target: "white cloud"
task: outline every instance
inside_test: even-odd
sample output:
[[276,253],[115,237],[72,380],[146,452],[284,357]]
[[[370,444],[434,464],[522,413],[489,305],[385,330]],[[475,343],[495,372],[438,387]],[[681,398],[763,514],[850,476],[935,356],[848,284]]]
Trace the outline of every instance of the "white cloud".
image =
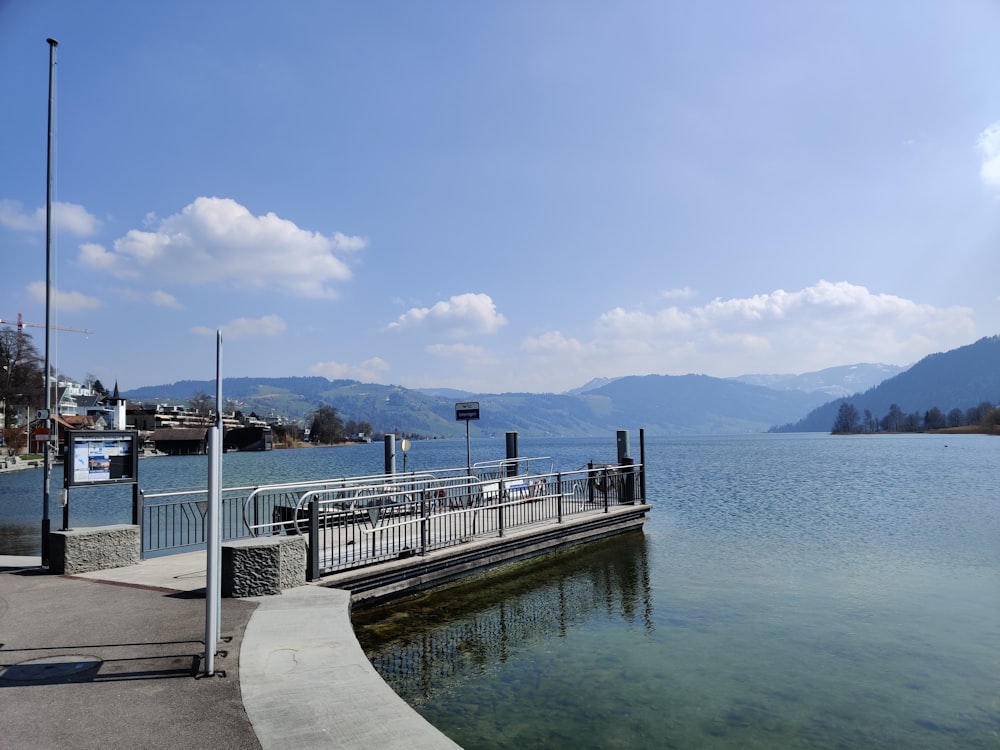
[[526,337],[522,343],[521,348],[528,352],[558,354],[578,354],[584,352],[587,347],[575,338],[565,338],[560,331],[551,331],[536,337]]
[[[52,203],[52,228],[56,231],[64,231],[80,236],[90,236],[101,227],[101,222],[81,205],[57,201]],[[45,210],[42,206],[31,213],[26,213],[21,202],[10,200],[0,200],[0,225],[19,231],[41,231],[45,229]]]
[[387,330],[420,329],[427,329],[435,333],[456,337],[493,333],[508,323],[504,315],[498,312],[490,295],[479,293],[466,293],[453,296],[446,300],[439,301],[430,307],[412,308],[387,326]]
[[673,305],[651,314],[640,311],[627,311],[620,307],[611,310],[601,315],[598,321],[598,328],[612,333],[616,331],[629,331],[651,335],[668,331],[679,333],[685,332],[691,329],[695,322],[694,317],[691,313],[685,312]]
[[[63,291],[53,287],[51,291],[51,301],[53,309],[65,312],[69,312],[96,309],[102,307],[104,303],[101,299],[89,296],[79,292],[71,292]],[[46,296],[46,286],[44,282],[31,282],[27,288],[28,292],[36,301],[44,303]]]
[[[269,315],[258,318],[239,318],[220,326],[224,342],[227,339],[262,338],[277,335],[285,331],[287,327],[285,321],[278,315]],[[208,336],[216,334],[216,329],[202,326],[191,328],[194,333]]]
[[311,298],[333,297],[331,283],[350,279],[350,269],[334,252],[354,252],[366,246],[367,240],[338,233],[329,237],[300,228],[295,224],[272,213],[257,217],[233,199],[200,197],[178,213],[164,219],[146,216],[152,231],[134,229],[115,241],[111,252],[92,245],[81,248],[80,262],[93,268],[110,271],[121,278],[142,273],[179,283],[206,284],[224,282],[241,288],[266,289]]
[[181,306],[178,300],[172,295],[161,290],[155,290],[152,294],[151,298],[154,306],[173,308],[180,308]]
[[1000,122],[995,122],[980,133],[977,144],[982,154],[983,159],[980,170],[980,176],[984,185],[990,188],[1000,188]]
[[661,296],[665,299],[689,299],[697,295],[697,291],[688,287],[684,287],[682,288],[675,288],[662,291]]
[[350,379],[365,382],[378,382],[383,373],[389,370],[389,364],[384,359],[377,357],[372,357],[356,365],[331,361],[316,363],[309,368],[310,374],[322,376],[331,380],[344,379]]
[[579,372],[613,375],[653,373],[674,374],[701,372],[720,377],[756,372],[804,372],[855,362],[910,363],[934,351],[944,351],[967,343],[976,336],[972,310],[964,307],[937,307],[885,293],[874,293],[864,287],[846,282],[821,282],[794,292],[780,290],[744,298],[716,299],[706,304],[683,309],[673,305],[653,312],[612,309],[595,320],[591,339],[582,341],[567,338],[557,331],[524,340],[522,347],[529,357],[543,364],[554,358]]
[[85,243],[80,246],[79,253],[79,260],[86,266],[94,269],[105,270],[110,270],[115,266],[116,262],[115,256],[107,251],[102,245],[95,243]]

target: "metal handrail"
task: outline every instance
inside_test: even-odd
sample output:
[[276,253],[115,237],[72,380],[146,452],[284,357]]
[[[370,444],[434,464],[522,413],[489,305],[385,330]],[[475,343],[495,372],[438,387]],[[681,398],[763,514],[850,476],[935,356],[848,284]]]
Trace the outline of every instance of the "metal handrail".
[[244,523],[252,535],[256,536],[259,530],[267,529],[272,533],[285,522],[274,521],[260,522],[250,519],[249,510],[251,505],[261,493],[279,490],[306,490],[298,496],[294,506],[288,506],[294,511],[292,520],[298,532],[298,512],[304,508],[303,498],[310,497],[318,493],[341,492],[354,492],[350,498],[339,498],[334,502],[356,501],[358,494],[365,491],[372,486],[369,482],[393,480],[400,477],[433,479],[435,475],[428,473],[409,473],[404,475],[382,474],[357,477],[346,477],[297,483],[289,483],[278,485],[266,485],[255,488],[243,502],[243,515]]
[[[335,563],[342,567],[369,564],[404,547],[404,537],[421,549],[436,549],[487,534],[505,534],[505,529],[540,520],[562,520],[564,504],[567,515],[641,500],[644,475],[642,464],[594,464],[569,472],[521,473],[507,476],[503,469],[515,461],[506,459],[452,469],[325,479],[223,488],[225,539],[283,533],[308,533],[312,544],[318,545],[321,532],[327,551],[338,547],[335,537],[355,528],[369,538],[375,531],[389,535],[369,549],[353,551],[350,562]],[[140,490],[136,511],[143,526],[143,551],[165,551],[204,543],[204,514],[208,498],[206,489],[182,489],[147,493]],[[552,458],[515,459],[533,471]],[[626,484],[618,479],[636,471],[636,485]],[[401,527],[410,527],[414,531],[399,533]],[[340,544],[350,544],[344,535]],[[601,481],[608,474],[612,481]],[[311,512],[322,514],[311,519]]]
[[[610,505],[641,503],[639,474],[642,464],[628,464],[591,466],[570,472],[492,477],[485,480],[472,476],[436,477],[425,482],[369,487],[367,499],[384,505],[371,506],[390,510],[384,515],[369,513],[353,499],[323,498],[332,491],[319,489],[302,494],[286,532],[308,534],[310,577],[314,579],[325,573],[369,564],[403,555],[420,554],[487,536],[504,536],[507,530],[541,522],[562,522],[563,516],[609,509]],[[357,534],[367,539],[363,544],[355,544]],[[436,494],[441,488],[447,491],[443,498]],[[405,503],[395,500],[405,495]]]

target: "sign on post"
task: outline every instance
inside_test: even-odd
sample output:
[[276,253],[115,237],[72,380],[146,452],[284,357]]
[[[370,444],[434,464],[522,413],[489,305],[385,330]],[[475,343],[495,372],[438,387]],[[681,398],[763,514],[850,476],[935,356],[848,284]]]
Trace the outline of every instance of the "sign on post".
[[479,401],[471,402],[459,402],[455,404],[456,421],[465,421],[466,425],[467,461],[467,467],[471,476],[471,449],[469,423],[470,420],[479,420],[480,416]]
[[455,404],[456,417],[456,421],[480,420],[480,405],[478,401],[473,402],[459,402]]

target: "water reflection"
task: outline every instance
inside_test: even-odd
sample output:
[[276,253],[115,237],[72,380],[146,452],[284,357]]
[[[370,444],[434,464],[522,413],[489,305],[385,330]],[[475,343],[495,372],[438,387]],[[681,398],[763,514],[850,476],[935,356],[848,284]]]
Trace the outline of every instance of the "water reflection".
[[488,672],[492,665],[508,661],[529,645],[553,637],[564,637],[574,628],[603,619],[637,627],[648,635],[655,629],[646,537],[640,532],[633,532],[540,560],[496,571],[461,584],[428,592],[395,604],[355,613],[353,620],[359,640],[376,669],[397,693],[413,704],[419,704],[439,691]]

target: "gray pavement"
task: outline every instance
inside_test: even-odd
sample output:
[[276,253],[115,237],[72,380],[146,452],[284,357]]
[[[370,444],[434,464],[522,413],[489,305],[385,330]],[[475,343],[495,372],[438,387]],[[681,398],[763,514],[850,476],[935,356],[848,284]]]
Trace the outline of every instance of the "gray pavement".
[[205,613],[203,552],[151,559],[134,566],[73,576],[54,576],[39,567],[38,558],[0,557],[0,749],[111,748],[364,748],[426,750],[457,747],[391,691],[365,657],[350,626],[348,592],[306,585],[272,597],[222,600],[222,641],[217,648],[215,676],[201,677]]

